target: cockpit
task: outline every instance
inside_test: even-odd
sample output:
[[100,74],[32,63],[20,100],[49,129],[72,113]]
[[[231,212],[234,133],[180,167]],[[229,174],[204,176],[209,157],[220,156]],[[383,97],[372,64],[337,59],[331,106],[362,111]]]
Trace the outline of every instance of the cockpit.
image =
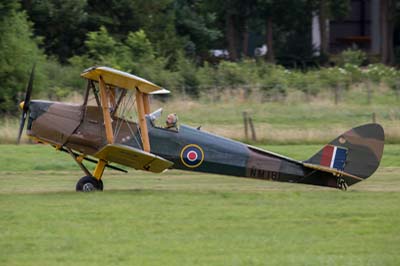
[[156,128],[167,130],[174,132],[178,132],[179,131],[178,124],[178,118],[176,114],[174,113],[168,114],[164,125],[162,125],[159,118],[162,116],[163,109],[161,108],[160,108],[155,111],[149,114],[148,116],[150,119],[151,125]]

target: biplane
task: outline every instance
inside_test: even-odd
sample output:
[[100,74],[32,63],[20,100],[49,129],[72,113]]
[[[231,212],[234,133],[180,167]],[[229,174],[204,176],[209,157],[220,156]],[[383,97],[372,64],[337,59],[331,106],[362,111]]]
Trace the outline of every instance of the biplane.
[[[367,124],[356,127],[342,134],[326,145],[313,156],[305,161],[300,161],[246,144],[209,133],[198,128],[181,124],[177,130],[170,130],[156,125],[161,113],[161,109],[151,112],[149,98],[155,94],[167,94],[169,91],[149,81],[131,74],[107,67],[92,67],[83,71],[81,76],[88,81],[82,104],[76,104],[30,99],[33,86],[34,69],[32,69],[24,100],[20,105],[22,113],[18,138],[19,142],[28,117],[27,135],[39,142],[50,145],[69,154],[85,174],[76,184],[76,191],[86,191],[103,190],[102,176],[105,168],[127,172],[121,165],[139,170],[160,173],[168,169],[177,169],[275,181],[324,186],[345,190],[350,186],[364,180],[373,174],[378,167],[382,156],[384,145],[384,130],[379,124]],[[84,165],[84,161],[96,164],[93,173]],[[89,104],[89,96],[93,104]]]

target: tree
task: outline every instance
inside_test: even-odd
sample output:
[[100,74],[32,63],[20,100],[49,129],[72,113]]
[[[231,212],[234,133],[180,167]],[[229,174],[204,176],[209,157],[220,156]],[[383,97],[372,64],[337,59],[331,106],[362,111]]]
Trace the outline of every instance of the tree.
[[396,0],[380,0],[380,15],[381,35],[382,33],[381,42],[381,62],[385,64],[394,64],[394,30],[395,26],[396,6]]
[[321,42],[320,47],[320,53],[321,57],[323,57],[327,55],[329,50],[329,38],[327,26],[326,24],[329,16],[329,10],[328,1],[330,0],[321,0],[319,1],[318,14],[318,18],[320,33],[320,38]]
[[276,7],[276,3],[274,3],[274,0],[258,0],[258,3],[260,6],[259,12],[260,16],[264,18],[265,26],[265,41],[267,45],[268,50],[265,58],[267,62],[271,63],[275,62],[275,58],[273,44],[273,15],[275,14],[274,9]]
[[251,23],[252,19],[256,16],[258,7],[257,4],[257,0],[250,0],[246,1],[243,1],[239,2],[238,10],[239,9],[240,10],[237,21],[239,37],[240,41],[239,44],[242,57],[243,56],[248,56],[249,33],[249,25],[253,23]]
[[350,4],[351,4],[350,0],[308,0],[311,6],[314,13],[318,15],[319,20],[320,38],[321,42],[320,49],[320,54],[321,58],[327,58],[329,51],[329,33],[327,27],[327,21],[334,18],[339,19],[343,18],[347,15],[350,10]]
[[87,26],[89,31],[97,31],[103,25],[113,37],[119,42],[125,39],[129,32],[134,32],[143,29],[147,37],[154,46],[157,53],[163,56],[168,56],[172,65],[174,60],[177,56],[177,51],[181,50],[183,46],[181,38],[177,35],[175,27],[175,12],[173,0],[149,0],[145,1],[139,0],[116,0],[104,1],[88,0],[88,24]]
[[306,1],[302,0],[258,0],[258,4],[257,8],[258,12],[258,17],[264,21],[265,37],[265,41],[267,45],[268,51],[266,55],[266,61],[271,63],[275,62],[276,49],[274,44],[276,39],[280,41],[280,46],[285,45],[289,45],[289,37],[298,33],[304,34],[304,30],[305,26],[309,30],[308,25],[311,23],[306,19],[310,16],[308,14],[309,8]]
[[228,51],[230,60],[235,61],[239,59],[241,55],[247,56],[249,31],[248,27],[249,23],[254,15],[257,8],[257,0],[239,1],[241,0],[232,0],[216,1],[208,0],[206,6],[217,15],[217,19],[216,23],[224,34],[222,41],[224,47],[226,47]]
[[19,8],[19,5],[17,1],[2,1],[4,2],[0,2],[0,18],[4,18],[7,16],[9,16]]
[[35,81],[35,92],[40,88],[43,83],[43,74],[39,64],[46,60],[43,53],[38,47],[40,39],[33,37],[32,27],[30,22],[28,21],[27,16],[24,12],[20,11],[18,1],[10,1],[6,4],[0,4],[0,14],[2,15],[0,21],[0,73],[0,112],[10,114],[17,110],[17,103],[23,99],[22,95],[25,89],[29,74],[33,64],[37,61],[38,65]]
[[221,0],[217,1],[213,0],[206,0],[205,4],[209,10],[215,12],[218,19],[217,22],[219,27],[224,34],[223,35],[224,38],[221,41],[221,48],[227,48],[229,55],[230,60],[235,61],[239,59],[239,53],[238,55],[239,45],[239,33],[238,31],[239,27],[238,22],[241,10],[240,9],[240,0]]
[[185,0],[176,0],[174,6],[176,14],[175,22],[177,34],[184,38],[184,46],[187,55],[196,55],[207,56],[208,50],[212,48],[212,44],[222,36],[221,30],[217,28],[216,22],[217,16],[216,11],[208,10],[205,1]]
[[87,32],[86,25],[88,17],[86,10],[87,6],[86,0],[71,0],[67,1],[55,0],[42,0],[40,1],[22,1],[24,7],[27,11],[30,18],[34,23],[35,34],[44,37],[43,46],[47,54],[57,56],[61,62],[66,62],[68,58],[75,54],[81,54],[83,51],[83,41]]

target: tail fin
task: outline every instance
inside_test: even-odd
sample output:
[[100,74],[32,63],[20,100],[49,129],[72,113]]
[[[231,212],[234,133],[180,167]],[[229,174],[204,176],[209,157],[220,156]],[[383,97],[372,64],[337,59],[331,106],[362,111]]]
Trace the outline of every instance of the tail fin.
[[[312,174],[303,181],[306,183],[324,185],[342,188],[342,185],[347,186],[352,185],[369,177],[375,172],[379,165],[382,157],[384,146],[384,129],[378,124],[367,124],[351,129],[338,137],[325,146],[317,153],[309,159],[304,162],[304,166],[318,171]],[[320,179],[323,173],[330,173],[331,176],[335,176],[337,183],[333,185],[332,179],[325,176],[327,183],[322,184]]]

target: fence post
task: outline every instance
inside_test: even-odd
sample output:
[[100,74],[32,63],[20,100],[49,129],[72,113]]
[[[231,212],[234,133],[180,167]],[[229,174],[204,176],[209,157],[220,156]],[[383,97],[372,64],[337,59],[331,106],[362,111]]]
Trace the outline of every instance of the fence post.
[[244,110],[243,115],[244,129],[245,135],[245,139],[248,140],[248,118],[246,110],[245,112]]
[[249,122],[252,135],[252,140],[254,141],[258,140],[256,138],[256,134],[253,123],[251,116],[250,118],[249,116],[248,121]]

